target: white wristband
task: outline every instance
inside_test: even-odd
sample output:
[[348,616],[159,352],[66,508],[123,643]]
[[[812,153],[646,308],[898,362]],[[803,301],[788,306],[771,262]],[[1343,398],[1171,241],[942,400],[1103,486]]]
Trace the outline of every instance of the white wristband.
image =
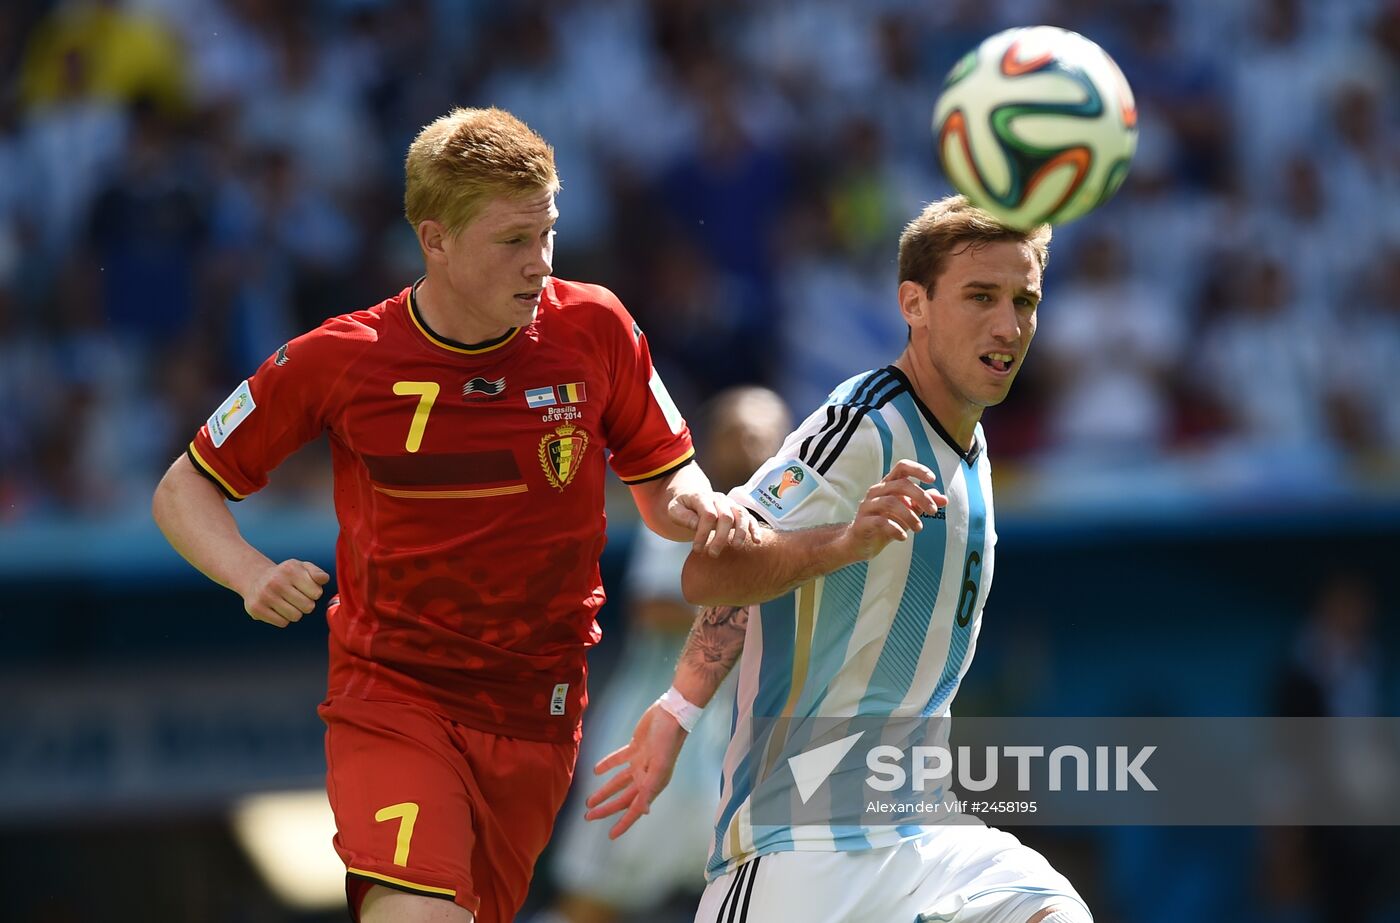
[[674,717],[683,730],[688,733],[692,731],[698,722],[703,712],[702,708],[691,703],[673,686],[655,701],[661,708]]

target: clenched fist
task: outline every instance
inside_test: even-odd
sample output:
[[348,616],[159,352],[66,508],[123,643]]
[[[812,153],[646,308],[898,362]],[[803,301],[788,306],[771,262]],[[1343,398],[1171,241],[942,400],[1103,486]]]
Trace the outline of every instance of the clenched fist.
[[242,593],[247,613],[253,618],[282,629],[312,612],[330,578],[328,573],[313,563],[289,558],[279,564],[270,565],[256,575],[249,589]]

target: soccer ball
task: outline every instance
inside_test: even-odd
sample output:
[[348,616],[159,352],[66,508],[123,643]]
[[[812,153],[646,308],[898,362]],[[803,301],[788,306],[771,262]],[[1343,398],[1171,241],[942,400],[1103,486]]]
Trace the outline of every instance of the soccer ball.
[[976,205],[1010,226],[1025,230],[1042,223],[1063,223],[1081,216],[1108,200],[1124,181],[1137,143],[1136,109],[1132,92],[1117,65],[1097,44],[1076,33],[1048,26],[1009,29],[989,37],[956,64],[946,79],[934,111],[933,128],[943,169],[952,184]]

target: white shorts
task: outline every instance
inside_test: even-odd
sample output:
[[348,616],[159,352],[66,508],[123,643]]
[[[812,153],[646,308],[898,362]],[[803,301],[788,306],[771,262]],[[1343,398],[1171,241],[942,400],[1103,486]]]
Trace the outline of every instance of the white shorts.
[[1075,903],[1088,910],[1070,883],[1041,856],[1008,833],[984,826],[956,825],[931,829],[927,836],[890,847],[857,852],[777,852],[757,857],[708,884],[695,918],[696,923],[951,923],[1026,923],[1038,910]]

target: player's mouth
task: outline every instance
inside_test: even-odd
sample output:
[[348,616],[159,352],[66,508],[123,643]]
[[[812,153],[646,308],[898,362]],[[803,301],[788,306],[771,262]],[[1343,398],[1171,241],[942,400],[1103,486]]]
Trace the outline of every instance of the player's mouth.
[[530,292],[518,293],[514,295],[515,300],[523,305],[538,306],[541,297],[542,289],[538,289]]
[[1017,359],[1012,353],[998,352],[991,352],[980,357],[980,361],[992,371],[1000,376],[1010,375]]

